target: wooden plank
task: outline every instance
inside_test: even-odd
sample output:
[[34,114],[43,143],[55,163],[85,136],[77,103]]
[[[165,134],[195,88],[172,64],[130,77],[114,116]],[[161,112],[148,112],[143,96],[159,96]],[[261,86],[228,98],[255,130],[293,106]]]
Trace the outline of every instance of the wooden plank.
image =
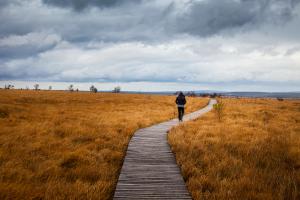
[[[114,200],[125,199],[178,199],[176,200],[185,199],[191,199],[190,195],[187,190],[174,156],[167,141],[167,131],[179,124],[177,118],[169,121],[157,124],[150,127],[141,129],[136,132],[130,141],[114,195]],[[204,108],[200,110],[184,116],[183,121],[193,120],[210,111],[217,100],[210,100],[209,104]]]

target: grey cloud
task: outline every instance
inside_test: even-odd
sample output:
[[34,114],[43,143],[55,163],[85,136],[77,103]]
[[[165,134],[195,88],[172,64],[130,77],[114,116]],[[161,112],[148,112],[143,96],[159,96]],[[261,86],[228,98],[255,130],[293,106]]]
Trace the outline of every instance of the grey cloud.
[[7,48],[0,47],[0,58],[4,60],[11,59],[22,58],[31,56],[35,56],[40,53],[43,52],[47,51],[55,47],[54,43],[53,45],[37,47],[32,45],[26,46],[27,45],[17,47]]
[[50,5],[67,8],[72,8],[77,11],[80,11],[88,7],[90,7],[94,6],[102,8],[115,6],[127,3],[136,3],[142,1],[140,0],[62,0],[43,0],[44,3]]
[[11,2],[8,0],[3,0],[1,1],[0,2],[0,7],[3,7],[9,4]]
[[4,8],[6,6],[10,4],[14,4],[17,3],[17,0],[1,0],[0,3],[0,8]]
[[205,36],[209,36],[220,32],[226,30],[241,28],[251,29],[255,29],[261,24],[266,23],[279,24],[288,21],[293,17],[295,8],[300,1],[298,0],[236,0],[238,1],[230,0],[206,0],[202,1],[192,1],[187,4],[188,11],[177,18],[177,28],[180,32],[194,35]]
[[[46,71],[36,70],[35,68],[31,68],[27,66],[23,66],[25,67],[16,70],[10,69],[12,70],[7,70],[0,68],[0,80],[48,80],[50,76],[51,77],[55,76],[55,74],[51,74],[50,72]],[[53,78],[52,80],[54,80]]]
[[285,54],[287,56],[291,56],[299,52],[300,52],[300,46],[296,47],[294,47],[287,50]]
[[[152,7],[148,5],[124,6],[116,7],[109,9],[104,9],[100,12],[97,10],[92,10],[82,13],[72,12],[62,9],[54,9],[43,6],[31,4],[24,4],[14,8],[10,7],[0,12],[0,23],[5,25],[0,26],[0,38],[5,37],[12,34],[17,35],[23,35],[37,31],[51,31],[61,35],[63,39],[73,43],[79,43],[93,41],[117,42],[128,41],[141,41],[154,40],[159,41],[164,37],[166,39],[162,24],[163,19],[160,13],[165,9],[163,8]],[[18,12],[14,12],[17,8]]]
[[5,7],[12,6],[17,6],[21,5],[25,3],[27,3],[33,0],[0,0],[0,13],[1,11],[2,10],[7,8]]
[[[156,1],[152,1],[132,0],[128,1],[122,0],[68,0],[64,1],[56,0],[42,0],[46,4],[75,9],[80,11],[88,7],[96,7],[105,8],[134,3],[129,6],[122,6],[110,11],[110,16],[100,12],[95,24],[94,18],[90,19],[90,23],[75,23],[81,28],[82,34],[75,29],[73,33],[80,34],[74,40],[84,40],[91,37],[102,40],[153,40],[166,39],[181,34],[188,34],[198,36],[209,36],[218,34],[222,34],[227,31],[231,33],[237,30],[245,31],[256,29],[263,24],[269,24],[280,25],[285,22],[291,20],[294,15],[295,7],[299,4],[300,0],[205,0],[199,1],[195,0],[187,1],[167,1],[160,7],[154,6]],[[90,31],[93,24],[93,31],[99,30],[95,32]],[[140,4],[135,4],[138,2],[143,2]],[[105,29],[105,33],[101,32]]]
[[51,49],[55,47],[61,40],[61,39],[58,35],[54,34],[45,33],[41,32],[43,33],[32,33],[25,35],[13,35],[8,37],[2,38],[0,38],[0,58],[5,59],[9,59],[27,57],[34,56],[40,53]]
[[[14,8],[8,8],[0,12],[0,21],[3,26],[0,26],[0,37],[4,37],[11,34],[22,35],[32,32],[50,30],[55,32],[63,37],[63,39],[73,43],[82,43],[91,41],[120,42],[128,41],[157,42],[171,40],[183,34],[187,34],[195,36],[208,37],[213,35],[236,34],[240,31],[256,30],[260,25],[271,24],[276,27],[278,23],[286,22],[291,19],[300,0],[220,0],[186,1],[187,3],[181,3],[185,1],[166,0],[158,5],[157,1],[143,1],[139,4],[129,4],[122,0],[104,1],[99,1],[93,0],[81,1],[69,0],[65,1],[53,0],[43,0],[47,4],[79,9],[91,6],[103,7],[102,11],[96,10],[91,10],[82,13],[72,12],[66,9],[53,9],[46,6],[40,5],[25,3]],[[137,2],[137,0],[132,0],[128,2]],[[14,12],[16,8],[20,12]],[[108,5],[109,9],[105,9]]]
[[[74,46],[67,48],[56,48],[50,51],[44,53],[35,58],[26,59],[22,59],[6,62],[0,69],[0,74],[20,80],[25,78],[33,80],[38,79],[62,81],[129,81],[154,81],[161,82],[165,81],[188,82],[200,82],[204,81],[208,82],[253,81],[273,81],[280,80],[281,82],[292,81],[297,81],[299,76],[299,63],[281,55],[265,55],[264,51],[254,47],[255,54],[250,53],[245,55],[244,53],[225,51],[233,44],[230,42],[226,42],[222,39],[220,47],[218,41],[214,41],[210,44],[204,41],[200,42],[190,41],[178,42],[174,44],[168,44],[152,46],[153,45],[144,45],[137,43],[120,44],[106,47],[102,49],[80,49]],[[215,47],[214,53],[204,52],[197,54],[191,53],[190,45],[198,48],[210,50]],[[236,48],[247,48],[247,43]],[[283,47],[278,45],[277,50]],[[274,62],[269,61],[271,56]],[[184,44],[189,42],[189,46]],[[215,48],[219,46],[219,51]]]

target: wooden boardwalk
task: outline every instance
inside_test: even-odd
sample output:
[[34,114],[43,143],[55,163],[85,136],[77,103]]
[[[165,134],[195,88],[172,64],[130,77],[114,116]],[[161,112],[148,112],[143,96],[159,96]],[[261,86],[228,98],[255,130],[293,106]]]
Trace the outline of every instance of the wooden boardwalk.
[[[134,135],[131,140],[128,147],[127,152],[121,171],[114,196],[114,200],[121,199],[128,199],[132,200],[137,199],[191,199],[190,195],[187,190],[174,156],[167,141],[167,131],[172,127],[178,125],[179,121],[176,119],[138,130]],[[197,118],[212,109],[212,105],[217,102],[214,100],[210,100],[208,106],[198,111],[185,115],[183,121],[191,120]]]

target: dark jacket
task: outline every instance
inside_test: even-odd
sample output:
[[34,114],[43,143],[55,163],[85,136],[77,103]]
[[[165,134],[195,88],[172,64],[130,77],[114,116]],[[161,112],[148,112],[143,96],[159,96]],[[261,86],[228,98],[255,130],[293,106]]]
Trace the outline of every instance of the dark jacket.
[[186,104],[186,100],[184,95],[183,94],[179,94],[177,98],[176,97],[176,101],[175,101],[177,105],[185,105]]

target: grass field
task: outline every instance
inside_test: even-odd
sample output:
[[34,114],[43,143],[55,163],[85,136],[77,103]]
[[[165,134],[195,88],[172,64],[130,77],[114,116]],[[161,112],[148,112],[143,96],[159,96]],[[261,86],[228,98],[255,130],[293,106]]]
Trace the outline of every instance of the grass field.
[[[0,199],[108,199],[112,198],[126,148],[130,138],[136,129],[162,121],[175,118],[175,96],[135,95],[127,94],[59,92],[53,91],[0,90]],[[187,112],[203,107],[209,99],[199,98],[188,98]]]
[[300,100],[286,100],[282,101],[267,99],[219,99],[224,103],[223,117],[220,122],[217,117],[215,112],[211,112],[193,122],[188,122],[176,128],[172,129],[168,136],[173,152],[175,152],[177,161],[180,166],[189,191],[194,199],[262,199],[266,200],[271,199],[286,199],[293,200],[300,199]]

